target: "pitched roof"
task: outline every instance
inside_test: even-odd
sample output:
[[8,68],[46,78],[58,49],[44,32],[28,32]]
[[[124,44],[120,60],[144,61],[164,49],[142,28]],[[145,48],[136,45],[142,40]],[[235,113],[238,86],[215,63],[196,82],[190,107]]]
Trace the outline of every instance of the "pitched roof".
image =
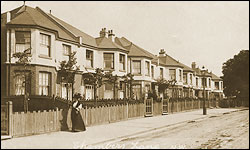
[[186,71],[194,72],[194,70],[186,65],[182,63],[179,63],[183,66],[183,70]]
[[125,51],[129,51],[128,50],[117,44],[111,40],[106,37],[97,37],[99,38],[95,38],[98,48],[102,48],[106,49],[107,48],[120,49]]
[[54,30],[58,32],[59,37],[69,40],[75,41],[75,39],[53,22],[40,12],[38,7],[34,8],[27,6],[22,6],[24,7],[20,7],[20,10],[25,7],[25,10],[19,11],[19,13],[16,13],[12,15],[16,16],[9,22],[6,24],[17,25],[33,25],[43,27]]
[[67,23],[52,15],[53,14],[48,14],[49,16],[59,23],[65,28],[75,35],[76,36],[82,36],[83,40],[82,41],[83,43],[89,45],[94,46],[96,47],[97,45],[94,37],[91,36],[87,34]]
[[117,38],[116,36],[115,41],[115,42],[125,48],[129,51],[128,56],[141,57],[146,57],[152,59],[153,59],[154,63],[157,59],[157,57],[151,53],[147,51],[142,48],[141,48],[130,41],[124,37],[120,38]]
[[[202,76],[202,73],[200,68],[194,68],[193,70],[195,71],[197,76]],[[213,77],[212,76],[212,74],[207,71],[209,70],[205,70],[205,76]]]
[[159,60],[160,58],[160,63],[161,63],[166,66],[175,66],[179,67],[184,68],[182,64],[178,61],[176,60],[172,57],[166,54],[165,56],[158,56]]
[[221,78],[212,73],[211,72],[212,78],[212,80],[223,80]]
[[82,36],[83,40],[82,40],[84,44],[90,45],[96,47],[96,43],[94,38],[69,24],[65,22],[50,14],[46,13],[38,7],[34,8],[25,5],[11,11],[16,11],[13,15],[13,19],[8,23],[6,24],[19,25],[31,25],[38,26],[57,31],[59,37],[65,39],[77,42],[77,36]]

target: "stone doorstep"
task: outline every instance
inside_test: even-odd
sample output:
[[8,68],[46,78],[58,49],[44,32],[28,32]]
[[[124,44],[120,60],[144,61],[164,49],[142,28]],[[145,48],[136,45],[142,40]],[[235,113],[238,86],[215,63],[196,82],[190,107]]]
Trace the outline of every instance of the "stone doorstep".
[[8,135],[1,135],[1,140],[5,140],[13,138],[12,137]]

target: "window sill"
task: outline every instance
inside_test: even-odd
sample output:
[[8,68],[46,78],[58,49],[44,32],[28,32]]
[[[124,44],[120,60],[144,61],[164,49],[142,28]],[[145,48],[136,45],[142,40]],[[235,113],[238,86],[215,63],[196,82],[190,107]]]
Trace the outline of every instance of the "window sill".
[[132,74],[135,76],[142,76],[142,74]]
[[106,68],[102,69],[105,71],[114,71],[114,69]]
[[69,54],[67,54],[63,53],[63,56],[69,56]]
[[94,68],[92,67],[86,67],[84,68],[94,70]]
[[121,72],[126,72],[126,70],[118,70]]
[[44,55],[39,55],[40,58],[44,58],[47,59],[52,60],[52,58],[48,56]]
[[[15,54],[20,53],[24,53],[22,52],[16,52],[12,54],[12,58]],[[27,53],[27,56],[30,57],[32,56],[31,53]]]

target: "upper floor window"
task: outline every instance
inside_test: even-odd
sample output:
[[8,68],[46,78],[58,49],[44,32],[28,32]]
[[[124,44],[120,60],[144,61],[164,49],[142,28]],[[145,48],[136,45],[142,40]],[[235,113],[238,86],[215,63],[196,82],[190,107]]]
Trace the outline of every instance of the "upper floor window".
[[154,66],[151,66],[151,75],[153,79],[154,77]]
[[192,84],[192,80],[193,76],[194,75],[190,74],[190,84]]
[[39,95],[43,95],[47,96],[51,93],[49,93],[50,91],[50,73],[43,72],[39,72]]
[[26,49],[27,51],[25,52],[29,53],[31,53],[30,49],[31,47],[31,32],[29,31],[15,31],[15,42],[16,40],[15,50],[16,54],[18,52],[24,52]]
[[198,78],[196,78],[196,85],[198,88]]
[[209,87],[211,87],[211,79],[209,77]]
[[133,74],[141,74],[141,61],[139,60],[133,60],[132,71]]
[[163,78],[163,68],[160,68],[160,78]]
[[179,81],[182,81],[182,70],[179,70]]
[[218,90],[219,90],[219,82],[215,82],[215,89]]
[[40,33],[40,46],[41,46],[40,50],[40,54],[46,56],[50,57],[50,36],[45,34]]
[[188,83],[187,78],[187,73],[184,73],[183,76],[183,80],[184,84],[187,84]]
[[71,46],[69,45],[63,44],[63,54],[69,56],[71,52]]
[[112,53],[104,53],[104,69],[114,69],[114,54]]
[[176,70],[174,69],[169,69],[169,72],[170,80],[175,80],[176,78]]
[[91,67],[92,69],[93,65],[93,51],[87,50],[86,51],[86,65],[87,67]]
[[208,87],[207,86],[207,79],[206,78],[202,78],[202,86]]
[[119,69],[121,70],[125,70],[125,55],[121,54],[119,56]]
[[150,64],[147,60],[145,63],[147,64],[145,64],[145,68],[146,70],[145,75],[149,76],[150,74]]

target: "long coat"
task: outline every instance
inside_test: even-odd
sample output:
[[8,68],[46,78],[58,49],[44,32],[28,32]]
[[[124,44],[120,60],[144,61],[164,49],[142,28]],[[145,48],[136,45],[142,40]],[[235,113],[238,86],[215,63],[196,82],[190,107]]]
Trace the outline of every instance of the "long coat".
[[83,119],[80,113],[77,109],[79,106],[80,105],[78,101],[78,103],[74,108],[73,104],[76,102],[73,102],[72,105],[71,117],[72,123],[72,130],[79,131],[85,131],[86,129]]

